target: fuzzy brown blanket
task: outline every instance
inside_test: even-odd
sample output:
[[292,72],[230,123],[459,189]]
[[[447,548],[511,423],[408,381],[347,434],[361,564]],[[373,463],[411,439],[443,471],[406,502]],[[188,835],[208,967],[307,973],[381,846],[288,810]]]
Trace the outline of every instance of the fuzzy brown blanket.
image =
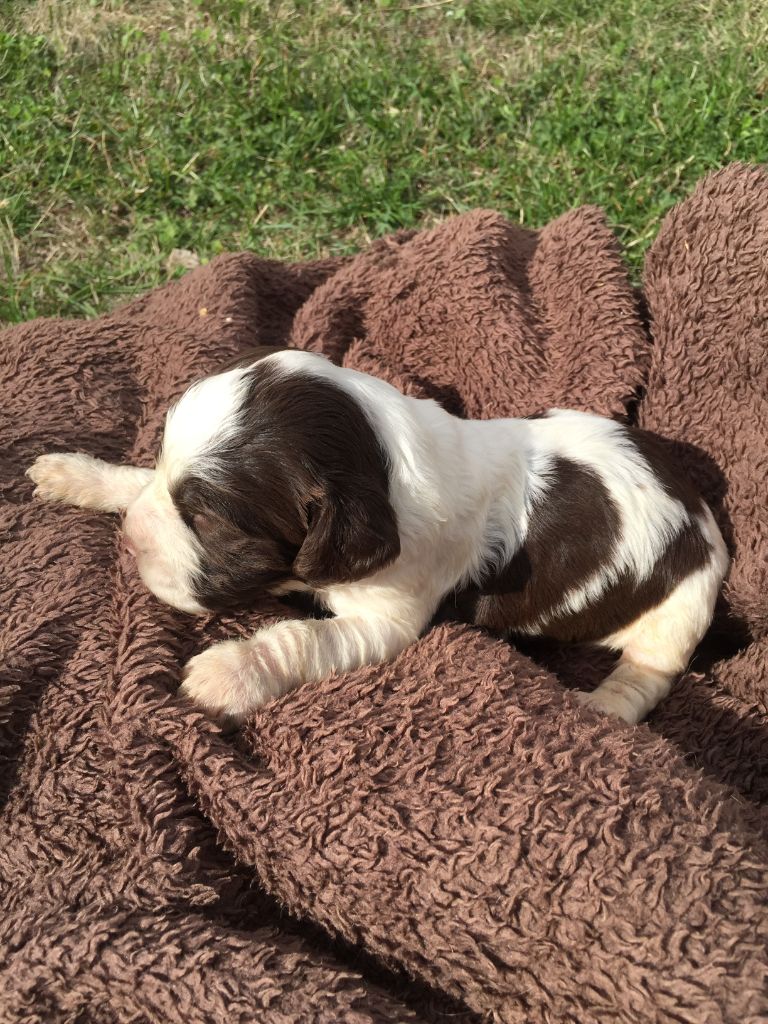
[[[759,169],[735,165],[709,178],[668,216],[647,259],[642,295],[635,293],[601,211],[583,207],[532,233],[487,210],[468,213],[429,231],[387,237],[353,259],[285,266],[245,254],[226,256],[106,316],[87,322],[44,320],[10,328],[2,334],[2,605],[0,897],[0,1021],[76,1024],[127,1022],[440,1022],[756,1024],[768,1020],[768,519],[768,177]],[[472,627],[444,620],[392,663],[299,689],[261,711],[233,738],[174,697],[183,661],[214,639],[241,633],[287,611],[273,598],[238,620],[191,620],[146,594],[118,546],[116,518],[36,502],[23,471],[41,452],[78,449],[112,460],[151,464],[168,404],[191,382],[256,344],[309,347],[473,417],[522,415],[556,404],[627,418],[665,436],[714,508],[735,559],[718,623],[690,670],[647,724],[634,729],[579,708],[566,687],[595,683],[606,661],[588,650],[530,645],[524,651]]]

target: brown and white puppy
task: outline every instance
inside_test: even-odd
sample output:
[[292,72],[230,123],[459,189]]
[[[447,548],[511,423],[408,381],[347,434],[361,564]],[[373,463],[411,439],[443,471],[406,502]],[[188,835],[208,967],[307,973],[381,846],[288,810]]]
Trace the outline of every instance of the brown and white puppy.
[[497,630],[601,644],[622,653],[613,673],[581,702],[635,723],[665,696],[708,627],[729,558],[709,508],[666,464],[651,438],[612,421],[580,412],[553,410],[540,418],[481,421],[458,420],[432,401],[406,397],[382,380],[336,366],[316,354],[287,350],[195,383],[168,414],[162,448],[155,470],[111,465],[81,454],[42,455],[29,470],[40,497],[108,511],[125,511],[124,534],[146,586],[163,601],[192,614],[250,606],[261,592],[311,591],[335,615],[331,619],[285,620],[243,640],[219,643],[189,661],[181,691],[214,715],[241,720],[250,710],[298,685],[392,658],[419,636],[446,595],[469,588],[474,594],[474,621]]

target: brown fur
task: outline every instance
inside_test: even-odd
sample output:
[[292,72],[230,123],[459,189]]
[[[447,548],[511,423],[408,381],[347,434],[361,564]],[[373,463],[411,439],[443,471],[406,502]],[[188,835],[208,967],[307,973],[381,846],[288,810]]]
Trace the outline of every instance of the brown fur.
[[[595,472],[563,457],[555,460],[549,476],[551,491],[531,507],[529,530],[524,545],[506,566],[481,586],[473,619],[479,624],[498,630],[523,630],[551,611],[562,599],[564,594],[586,582],[608,559],[618,539],[620,522],[618,513],[607,491]],[[572,639],[595,639],[592,635]],[[605,635],[597,622],[598,635]]]

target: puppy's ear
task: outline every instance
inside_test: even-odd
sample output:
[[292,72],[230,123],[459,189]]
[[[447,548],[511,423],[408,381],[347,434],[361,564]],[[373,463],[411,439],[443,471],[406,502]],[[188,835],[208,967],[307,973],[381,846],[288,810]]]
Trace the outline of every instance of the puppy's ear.
[[293,565],[293,576],[315,588],[358,580],[374,573],[395,560],[400,552],[400,541],[395,514],[387,494],[382,488],[374,487],[329,490],[312,499],[307,508],[308,532]]

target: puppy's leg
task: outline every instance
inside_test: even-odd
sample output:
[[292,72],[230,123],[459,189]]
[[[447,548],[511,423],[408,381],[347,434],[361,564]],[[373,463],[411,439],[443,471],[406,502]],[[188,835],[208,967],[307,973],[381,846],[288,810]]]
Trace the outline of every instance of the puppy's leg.
[[605,713],[615,715],[630,724],[636,724],[669,693],[677,672],[669,673],[650,666],[635,663],[624,654],[616,667],[606,679],[591,693],[576,691],[577,699],[584,705]]
[[114,465],[81,453],[41,455],[26,472],[36,485],[35,495],[47,501],[57,501],[82,507],[108,512],[121,511],[130,505],[153,478],[155,471],[131,466]]
[[319,681],[332,675],[390,659],[416,639],[430,616],[426,614],[408,625],[378,616],[343,617],[323,620],[288,620],[261,630],[248,640],[219,643],[188,661],[179,695],[193,700],[212,717],[239,723],[253,709],[305,682]]
[[716,599],[727,564],[724,546],[714,552],[712,564],[684,579],[661,604],[640,616],[634,623],[603,641],[603,645],[622,651],[622,656],[612,673],[591,693],[577,692],[576,696],[582,704],[619,717],[630,724],[638,723],[669,693],[674,679],[684,671],[694,651],[710,624]]

